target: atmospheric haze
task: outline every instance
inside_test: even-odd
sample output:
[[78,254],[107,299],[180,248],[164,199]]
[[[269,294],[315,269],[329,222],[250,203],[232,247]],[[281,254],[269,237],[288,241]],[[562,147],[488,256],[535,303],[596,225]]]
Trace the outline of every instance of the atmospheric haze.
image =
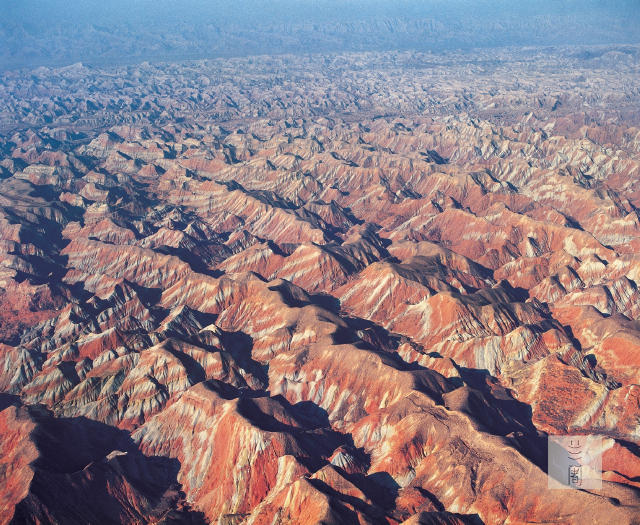
[[595,1],[454,1],[435,0],[425,1],[337,0],[259,2],[254,0],[218,1],[190,0],[179,2],[141,0],[135,1],[97,1],[31,0],[16,2],[5,0],[0,24],[0,67],[12,68],[30,65],[62,65],[80,61],[93,64],[119,63],[158,59],[196,59],[257,54],[304,53],[402,49],[429,51],[500,46],[633,43],[640,41],[640,9],[636,0],[611,2]]

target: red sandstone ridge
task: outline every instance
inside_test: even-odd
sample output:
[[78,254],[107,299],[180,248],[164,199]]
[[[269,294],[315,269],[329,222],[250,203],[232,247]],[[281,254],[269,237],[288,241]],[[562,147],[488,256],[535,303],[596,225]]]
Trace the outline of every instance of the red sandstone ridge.
[[[49,71],[51,100],[38,74],[3,73],[0,94],[10,102],[6,113],[36,119],[0,135],[0,523],[214,523],[219,525],[586,523],[637,524],[640,513],[640,219],[640,132],[637,115],[637,65],[611,67],[547,49],[543,55],[471,55],[356,54],[336,59],[349,75],[327,78],[316,58],[271,57],[268,75],[247,59],[168,67],[132,77],[137,102],[123,84],[122,100],[97,88],[119,76],[107,67]],[[603,436],[602,489],[586,491],[550,490],[547,485],[547,436],[586,433]],[[279,67],[297,81],[264,86]],[[505,81],[502,63],[517,71],[520,84]],[[222,84],[207,90],[198,78],[205,73]],[[562,104],[549,103],[549,92],[562,92]],[[66,81],[69,101],[53,88]],[[88,111],[89,91],[100,109]],[[68,84],[71,73],[84,81]]]

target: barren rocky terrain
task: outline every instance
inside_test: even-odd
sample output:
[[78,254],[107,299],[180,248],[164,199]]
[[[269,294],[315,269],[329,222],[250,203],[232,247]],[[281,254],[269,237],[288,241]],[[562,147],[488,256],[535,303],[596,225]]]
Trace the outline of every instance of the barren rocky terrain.
[[[640,48],[634,45],[573,48],[527,48],[443,53],[377,52],[295,56],[289,55],[97,67],[81,65],[4,71],[0,81],[0,523],[434,524],[523,523],[639,523],[640,497]],[[549,490],[546,484],[548,434],[600,434],[604,440],[602,490]]]

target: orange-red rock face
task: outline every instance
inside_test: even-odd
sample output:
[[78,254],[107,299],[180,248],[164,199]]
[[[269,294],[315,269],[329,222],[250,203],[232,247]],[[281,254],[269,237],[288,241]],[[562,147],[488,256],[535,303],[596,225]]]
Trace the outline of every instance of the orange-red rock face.
[[[558,51],[545,59],[570,68],[549,78],[540,55],[528,69],[508,54],[497,54],[515,68],[527,89],[500,80],[503,66],[493,65],[491,81],[454,54],[406,74],[409,55],[355,55],[342,58],[359,83],[340,76],[333,92],[321,77],[305,80],[308,91],[284,84],[254,93],[245,86],[267,82],[245,59],[198,66],[239,72],[227,85],[230,98],[192,105],[199,90],[184,91],[155,69],[148,79],[135,79],[154,113],[104,109],[114,125],[61,123],[35,129],[13,129],[0,136],[0,523],[185,523],[247,524],[634,523],[640,513],[640,294],[640,223],[640,131],[631,104],[639,95],[618,77],[637,79],[637,65],[586,64]],[[548,490],[546,472],[547,434],[592,433],[604,436],[603,488],[589,492]],[[15,113],[20,92],[34,80],[13,74],[6,83]],[[314,59],[280,58],[294,71],[321,71]],[[550,88],[564,93],[561,109],[547,103]],[[86,83],[96,86],[104,72],[86,70]],[[608,80],[575,82],[580,72]],[[52,79],[68,80],[69,70],[53,70]],[[368,109],[348,100],[358,92]],[[29,107],[40,112],[42,101],[34,99]],[[71,93],[80,100],[84,86]]]

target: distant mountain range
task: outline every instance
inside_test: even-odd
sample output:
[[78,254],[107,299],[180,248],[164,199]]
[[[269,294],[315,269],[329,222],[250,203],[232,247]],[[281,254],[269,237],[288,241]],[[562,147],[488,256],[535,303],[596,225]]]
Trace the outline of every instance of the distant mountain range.
[[127,3],[117,0],[106,5],[96,2],[42,2],[30,0],[6,7],[0,25],[0,69],[45,65],[64,65],[79,61],[94,64],[136,62],[147,60],[191,59],[262,54],[330,52],[397,49],[430,50],[521,45],[603,44],[640,42],[640,12],[637,2],[520,2],[515,5],[506,2],[430,1],[405,1],[384,3],[376,0],[347,2],[332,0],[309,2],[278,1],[266,5],[248,0],[233,3],[190,1],[178,3],[140,1]]

